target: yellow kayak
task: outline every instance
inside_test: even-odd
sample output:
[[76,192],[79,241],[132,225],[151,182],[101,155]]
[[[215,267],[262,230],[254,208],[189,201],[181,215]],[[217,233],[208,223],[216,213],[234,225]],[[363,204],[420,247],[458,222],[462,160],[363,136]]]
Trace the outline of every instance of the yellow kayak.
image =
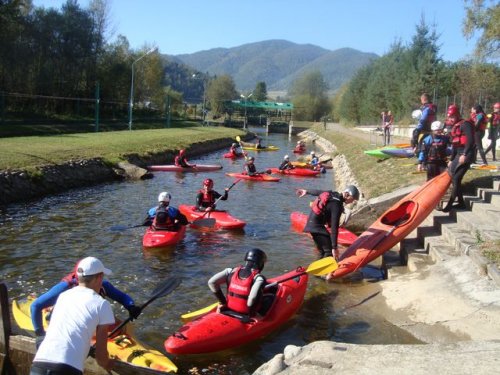
[[[112,338],[108,338],[108,351],[111,357],[135,366],[148,368],[163,372],[177,372],[177,367],[170,359],[160,352],[154,349],[145,346],[134,339],[127,331]],[[28,331],[34,331],[31,319],[30,306],[34,299],[31,295],[28,299],[21,302],[13,301],[12,306],[12,312],[15,320],[19,327]],[[47,317],[48,311],[44,310],[43,315],[44,328],[48,326]]]
[[268,146],[260,148],[256,148],[255,146],[242,146],[243,150],[258,151],[278,151],[279,149],[279,147],[271,145],[268,145]]

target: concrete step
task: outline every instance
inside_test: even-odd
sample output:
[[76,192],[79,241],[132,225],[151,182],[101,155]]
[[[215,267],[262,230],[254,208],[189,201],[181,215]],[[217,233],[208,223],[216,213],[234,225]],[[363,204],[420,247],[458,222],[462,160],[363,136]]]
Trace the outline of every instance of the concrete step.
[[460,227],[455,223],[450,223],[442,227],[442,235],[443,239],[451,245],[455,247],[455,252],[458,254],[466,254],[472,245],[473,246],[478,245],[478,239],[473,236],[468,230]]
[[425,254],[417,253],[410,253],[412,254],[408,254],[408,256],[407,267],[410,272],[414,272],[416,271],[425,269],[428,266],[434,263],[432,259],[432,258]]
[[498,177],[493,180],[493,189],[497,191],[500,191],[500,179]]
[[478,241],[485,240],[493,240],[500,239],[500,232],[498,229],[498,224],[500,221],[497,220],[496,222],[487,217],[481,217],[474,213],[470,211],[455,211],[450,214],[450,216],[455,215],[458,226],[469,231],[472,235],[474,237],[478,239]]
[[452,258],[454,258],[459,255],[456,253],[455,246],[451,245],[440,237],[438,238],[432,238],[426,239],[426,248],[429,254],[429,257],[435,262],[442,261],[446,261]]
[[481,203],[475,202],[472,206],[472,212],[483,218],[488,218],[493,223],[497,223],[497,227],[499,227],[500,229],[500,207],[498,207],[494,206],[489,203]]

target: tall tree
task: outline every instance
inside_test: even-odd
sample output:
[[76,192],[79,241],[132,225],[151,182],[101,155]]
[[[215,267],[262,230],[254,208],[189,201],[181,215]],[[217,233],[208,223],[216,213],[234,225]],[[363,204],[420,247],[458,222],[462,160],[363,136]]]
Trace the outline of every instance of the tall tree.
[[256,101],[262,102],[267,100],[267,87],[265,82],[258,82],[253,92],[253,99]]
[[500,53],[500,5],[499,1],[489,0],[489,6],[486,5],[484,0],[465,0],[466,5],[465,7],[466,13],[463,28],[463,34],[468,40],[477,32],[481,34],[476,44],[475,55],[480,59],[490,58],[494,60],[498,60]]
[[330,112],[330,105],[327,94],[328,87],[320,71],[312,71],[297,79],[293,84],[289,94],[292,98],[292,101],[294,105],[294,117],[299,120],[320,121],[323,116]]
[[206,96],[208,100],[211,110],[217,114],[222,114],[224,110],[224,101],[232,100],[238,98],[239,95],[236,89],[235,84],[232,77],[228,75],[223,75],[215,78],[208,83],[206,92]]

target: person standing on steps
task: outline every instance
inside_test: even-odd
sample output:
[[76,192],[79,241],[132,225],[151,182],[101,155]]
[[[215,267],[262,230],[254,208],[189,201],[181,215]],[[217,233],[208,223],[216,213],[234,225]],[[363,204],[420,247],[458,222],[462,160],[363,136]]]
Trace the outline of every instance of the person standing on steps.
[[80,261],[77,268],[78,286],[62,293],[58,298],[51,316],[51,320],[46,336],[37,351],[32,366],[30,375],[83,375],[84,363],[91,346],[92,336],[96,336],[95,351],[95,357],[99,365],[108,371],[113,367],[114,361],[109,358],[107,347],[108,329],[115,321],[110,303],[99,295],[102,286],[104,275],[110,275],[111,271],[103,266],[101,261],[93,257],[87,257]]
[[[330,191],[325,191],[313,189],[297,189],[296,193],[298,197],[302,197],[307,194],[317,196],[311,206],[311,210],[305,227],[303,231],[311,234],[316,247],[320,253],[321,257],[334,256],[337,260],[339,256],[338,247],[338,235],[341,215],[344,211],[344,205],[359,200],[360,194],[358,188],[353,185],[348,185],[342,193]],[[331,232],[329,233],[324,225],[330,226]]]
[[440,121],[434,121],[431,126],[432,134],[428,135],[423,139],[422,148],[418,156],[419,164],[418,172],[427,169],[427,181],[428,181],[442,173],[447,168],[447,150],[449,142],[449,137],[443,134],[443,130],[444,124]]
[[[449,122],[453,124],[451,131],[452,152],[448,166],[448,172],[452,179],[452,190],[451,195],[447,204],[442,211],[447,212],[454,208],[462,209],[466,208],[461,185],[463,177],[468,170],[475,154],[474,125],[471,121],[462,119],[458,108],[455,104],[449,106],[447,114]],[[455,205],[453,205],[456,198],[459,202]]]
[[477,159],[477,153],[479,152],[483,165],[488,165],[486,158],[484,150],[482,144],[482,140],[485,134],[486,126],[487,122],[487,118],[485,114],[481,105],[476,105],[471,108],[471,116],[470,120],[474,125],[474,138],[476,151],[475,151],[472,163],[476,163]]
[[434,122],[436,118],[436,106],[430,101],[430,97],[428,93],[423,93],[420,98],[422,106],[420,108],[421,112],[422,112],[417,125],[413,132],[411,141],[411,145],[414,149],[415,154],[418,154],[420,151],[420,146],[422,138],[426,135],[430,133],[431,129],[430,129],[432,122]]
[[485,156],[490,150],[492,153],[492,160],[496,162],[496,141],[499,136],[500,138],[500,102],[494,103],[493,113],[489,115],[488,124],[488,139],[490,139],[490,143],[485,152]]

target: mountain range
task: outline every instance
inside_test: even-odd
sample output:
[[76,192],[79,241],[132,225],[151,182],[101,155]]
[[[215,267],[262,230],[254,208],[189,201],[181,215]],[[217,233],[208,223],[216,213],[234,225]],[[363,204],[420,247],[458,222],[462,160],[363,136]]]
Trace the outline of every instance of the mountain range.
[[227,74],[233,77],[237,89],[244,91],[253,90],[258,82],[265,82],[267,87],[268,91],[286,91],[296,79],[310,71],[320,71],[331,92],[335,91],[344,83],[348,81],[358,70],[378,57],[376,54],[363,52],[350,48],[343,48],[332,51],[310,44],[298,44],[283,40],[270,40],[237,46],[232,48],[218,48],[187,54],[164,56],[177,63],[184,64],[199,71],[213,76]]

